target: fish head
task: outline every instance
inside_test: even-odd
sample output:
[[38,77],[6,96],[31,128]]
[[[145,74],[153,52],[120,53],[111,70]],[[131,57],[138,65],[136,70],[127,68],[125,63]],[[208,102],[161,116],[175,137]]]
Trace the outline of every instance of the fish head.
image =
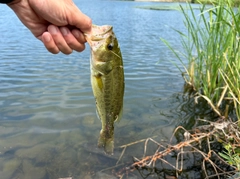
[[93,25],[92,29],[91,34],[85,34],[85,37],[91,48],[91,63],[95,68],[99,68],[98,70],[104,72],[102,73],[106,73],[110,70],[115,66],[121,66],[122,64],[122,58],[120,49],[117,38],[116,37],[113,31],[113,27],[109,25],[99,26]]

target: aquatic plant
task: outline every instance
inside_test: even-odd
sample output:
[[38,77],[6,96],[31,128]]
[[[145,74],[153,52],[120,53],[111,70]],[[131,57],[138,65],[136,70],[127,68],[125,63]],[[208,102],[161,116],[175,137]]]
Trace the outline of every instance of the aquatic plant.
[[[183,76],[189,89],[195,92],[195,99],[202,98],[206,100],[214,112],[225,119],[230,116],[228,115],[232,112],[232,116],[238,120],[238,126],[240,122],[240,55],[240,7],[236,8],[233,8],[233,0],[221,0],[217,1],[211,1],[213,5],[212,8],[203,4],[197,13],[188,3],[189,11],[181,7],[181,10],[184,16],[185,21],[185,25],[187,29],[187,35],[177,30],[181,37],[181,42],[185,52],[179,52],[172,48],[168,42],[164,40],[165,44],[170,48],[183,65],[185,70]],[[226,151],[218,154],[231,165],[236,166],[237,170],[239,170],[239,150],[237,146],[240,146],[239,135],[239,129],[237,125],[234,125],[235,134],[230,130],[216,134],[216,136],[224,134],[228,140],[220,140],[225,146]],[[233,106],[231,111],[229,110],[229,106]],[[234,123],[230,121],[228,127]],[[188,64],[184,64],[186,60]]]
[[[191,3],[199,3],[204,4],[202,3],[207,4],[211,4],[216,3],[217,5],[218,1],[218,0],[213,1],[215,0],[191,0]],[[240,4],[240,0],[232,0],[232,5],[235,5],[233,6],[238,7]]]
[[219,153],[219,154],[222,158],[226,159],[227,162],[232,165],[236,166],[238,171],[240,170],[240,158],[239,154],[235,151],[235,147],[234,149],[231,144],[227,144],[223,147],[227,150],[222,153]]
[[[196,92],[197,96],[206,99],[215,112],[220,116],[227,115],[229,104],[233,102],[236,110],[237,118],[240,119],[240,111],[239,107],[240,95],[240,83],[239,79],[240,61],[240,46],[239,42],[240,36],[240,8],[232,8],[232,0],[222,0],[214,2],[212,8],[203,4],[197,13],[188,3],[189,11],[180,6],[182,12],[184,16],[185,22],[184,22],[187,29],[187,34],[177,31],[181,37],[181,42],[185,52],[179,52],[172,48],[169,43],[163,40],[181,62],[185,68],[185,72],[183,72],[183,76],[186,82],[191,89]],[[186,58],[188,62],[187,66],[185,62]]]

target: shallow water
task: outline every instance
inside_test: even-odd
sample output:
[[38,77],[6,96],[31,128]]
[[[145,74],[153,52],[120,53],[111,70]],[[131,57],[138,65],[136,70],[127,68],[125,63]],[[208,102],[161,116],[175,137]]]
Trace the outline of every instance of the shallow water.
[[[22,25],[12,11],[3,5],[0,6],[0,35],[0,150],[0,175],[2,179],[22,178],[49,179],[72,176],[74,178],[86,178],[99,171],[115,165],[121,152],[119,146],[157,135],[159,140],[165,140],[169,139],[175,126],[182,122],[181,119],[185,112],[180,106],[182,101],[181,96],[183,84],[183,80],[179,71],[171,61],[176,58],[161,41],[160,37],[165,38],[177,48],[181,46],[177,34],[170,27],[184,29],[181,13],[177,11],[156,11],[134,8],[138,6],[155,4],[150,2],[114,1],[102,1],[98,0],[86,1],[75,0],[75,2],[82,11],[92,18],[93,23],[100,25],[107,24],[113,25],[115,33],[121,46],[124,62],[126,89],[125,87],[124,108],[122,120],[115,125],[115,144],[116,148],[115,155],[111,157],[105,155],[96,146],[101,124],[96,115],[94,98],[91,89],[90,80],[89,59],[90,51],[88,46],[83,53],[74,53],[67,56],[62,54],[54,55],[48,53],[41,43],[33,37],[31,33]],[[131,156],[141,156],[143,152],[143,143],[127,148],[121,162],[132,162]]]

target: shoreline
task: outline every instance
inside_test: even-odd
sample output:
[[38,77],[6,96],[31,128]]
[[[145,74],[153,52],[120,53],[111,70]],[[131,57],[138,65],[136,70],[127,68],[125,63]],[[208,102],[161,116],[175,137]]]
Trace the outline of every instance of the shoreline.
[[[162,2],[177,3],[184,3],[182,2],[195,3],[197,4],[202,3],[206,4],[210,4],[214,3],[210,1],[212,0],[197,0],[199,1],[195,0],[119,0],[122,1],[130,1],[145,2]],[[234,5],[232,6],[236,6],[236,7],[240,5],[240,0],[233,0],[232,4]]]
[[172,3],[176,2],[174,3],[181,2],[191,2],[191,0],[186,0],[188,1],[184,0],[178,0],[180,1],[171,0],[132,0],[135,1],[148,2],[174,2]]

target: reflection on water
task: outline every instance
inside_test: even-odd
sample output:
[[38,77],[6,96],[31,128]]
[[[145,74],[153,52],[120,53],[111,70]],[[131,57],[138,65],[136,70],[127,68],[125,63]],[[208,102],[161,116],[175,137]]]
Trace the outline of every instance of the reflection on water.
[[[178,92],[182,91],[183,81],[179,72],[171,62],[175,58],[160,40],[160,36],[173,43],[176,47],[180,46],[176,34],[170,27],[184,28],[182,23],[179,11],[153,11],[134,8],[136,6],[153,4],[140,2],[102,1],[95,0],[89,1],[79,1],[75,3],[88,15],[92,18],[94,23],[99,25],[108,24],[112,25],[120,43],[124,61],[126,86],[124,104],[124,112],[122,120],[115,126],[115,142],[116,150],[114,156],[107,156],[100,150],[96,149],[97,140],[101,126],[95,112],[95,105],[90,85],[89,54],[89,47],[82,53],[74,53],[68,56],[61,54],[55,55],[49,54],[40,42],[34,38],[9,9],[2,5],[0,7],[1,14],[0,19],[1,28],[0,49],[0,154],[0,176],[4,179],[21,178],[48,179],[65,177],[82,178],[87,177],[96,172],[115,165],[121,153],[119,146],[145,138],[157,135],[160,140],[169,138],[175,125],[179,123],[178,111],[180,103],[178,99]],[[131,162],[131,156],[142,155],[143,150],[142,146],[135,146],[126,151],[121,162]]]

